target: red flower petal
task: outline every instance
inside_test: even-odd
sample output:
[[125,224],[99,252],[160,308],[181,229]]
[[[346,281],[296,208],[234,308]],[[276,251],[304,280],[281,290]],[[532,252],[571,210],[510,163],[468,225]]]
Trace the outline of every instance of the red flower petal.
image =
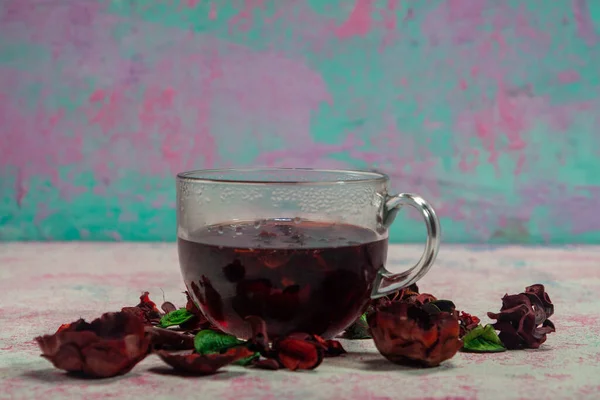
[[251,356],[253,353],[244,347],[229,348],[225,353],[219,354],[215,354],[201,355],[197,353],[189,353],[183,354],[171,353],[164,351],[158,351],[157,353],[162,360],[180,373],[200,375],[206,375],[215,373],[219,369],[224,366],[232,363],[238,360]]
[[297,339],[307,341],[317,345],[324,353],[324,357],[335,357],[347,353],[340,342],[336,340],[326,340],[321,337],[317,335],[313,335],[305,333],[297,332],[286,336],[286,338],[293,339]]
[[261,318],[257,316],[249,316],[244,319],[250,324],[251,332],[251,337],[249,341],[250,347],[252,350],[260,352],[263,356],[268,357],[272,356],[270,353],[269,340],[265,321]]
[[304,340],[290,338],[286,338],[276,342],[275,350],[277,351],[278,358],[283,366],[293,371],[300,369],[314,369],[323,361],[323,352],[314,344]]
[[348,353],[347,352],[339,341],[335,340],[328,340],[326,341],[327,345],[327,349],[325,351],[325,356],[328,357],[333,357],[338,356],[344,354]]
[[146,331],[150,339],[150,342],[153,349],[186,350],[190,350],[194,349],[194,336],[173,330],[174,329],[166,329],[155,327],[147,326]]
[[280,364],[279,363],[276,359],[262,359],[257,361],[253,364],[253,365],[258,368],[262,369],[271,370],[277,370],[281,368]]
[[473,315],[467,313],[463,311],[461,311],[458,316],[460,327],[460,336],[461,338],[469,332],[478,326],[480,322],[479,318]]
[[173,303],[169,302],[164,302],[161,306],[161,308],[165,314],[167,314],[169,313],[177,310],[177,308]]
[[120,310],[142,319],[142,321],[148,324],[158,324],[162,317],[162,313],[158,309],[155,303],[149,299],[149,292],[144,292],[140,297],[140,302],[137,306],[133,307],[125,307]]

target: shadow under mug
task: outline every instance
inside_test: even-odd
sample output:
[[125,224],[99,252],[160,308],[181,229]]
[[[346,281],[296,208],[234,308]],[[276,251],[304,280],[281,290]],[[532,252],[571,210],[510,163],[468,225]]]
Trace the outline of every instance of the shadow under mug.
[[[427,273],[436,258],[440,241],[440,225],[433,208],[419,196],[406,193],[388,195],[389,178],[384,174],[364,171],[266,168],[250,169],[200,170],[181,173],[177,175],[177,227],[179,262],[185,284],[192,298],[209,320],[222,330],[241,338],[248,338],[251,334],[244,317],[255,314],[266,320],[268,335],[275,337],[293,332],[303,332],[332,337],[341,332],[365,311],[371,299],[378,298],[414,283]],[[423,255],[415,265],[403,272],[394,274],[385,269],[388,243],[388,228],[403,205],[414,207],[422,213],[428,234]]]

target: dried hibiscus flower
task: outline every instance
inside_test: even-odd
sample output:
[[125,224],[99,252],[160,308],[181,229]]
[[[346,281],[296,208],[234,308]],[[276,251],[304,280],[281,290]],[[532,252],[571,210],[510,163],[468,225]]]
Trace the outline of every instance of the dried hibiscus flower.
[[327,341],[316,335],[312,335],[304,333],[294,333],[285,337],[277,338],[270,346],[265,323],[260,317],[254,316],[250,316],[246,318],[251,328],[252,334],[251,338],[248,342],[249,349],[259,352],[264,359],[257,359],[254,363],[257,367],[267,369],[277,369],[276,367],[282,366],[293,371],[300,369],[314,369],[320,365],[326,352],[331,356],[342,354],[341,351],[345,352],[339,342],[335,341]]
[[189,350],[194,349],[194,336],[183,332],[179,332],[171,329],[166,329],[150,326],[146,326],[145,329],[150,341],[151,348],[155,350]]
[[[415,364],[430,367],[437,366],[443,361],[453,357],[461,347],[462,343],[458,337],[460,329],[456,312],[447,312],[436,306],[422,306],[418,304],[404,301],[400,301],[378,308],[368,315],[367,319],[376,347],[382,355],[392,362],[402,364]],[[449,306],[451,302],[447,302],[442,308]]]
[[70,324],[61,326],[55,334],[37,337],[36,340],[42,351],[42,356],[52,362],[55,367],[69,372],[78,373],[91,377],[106,378],[127,373],[146,356],[150,340],[145,335],[144,324],[138,317],[124,312],[107,313],[89,323],[81,319]]
[[476,316],[467,313],[463,311],[461,311],[458,316],[459,323],[460,327],[460,336],[461,338],[474,329],[479,325],[480,319]]
[[181,373],[203,375],[212,374],[222,367],[242,359],[252,356],[253,353],[244,346],[238,346],[226,350],[222,353],[213,353],[207,354],[189,353],[181,354],[164,351],[158,351],[157,353],[161,359],[172,367],[177,371]]
[[488,316],[493,319],[498,320],[492,326],[500,332],[499,337],[504,345],[509,349],[530,348],[534,349],[539,348],[541,344],[545,342],[547,333],[555,332],[554,324],[548,319],[554,312],[554,307],[543,285],[537,284],[526,288],[525,292],[519,294],[511,295],[506,294],[502,299],[502,306],[499,313],[488,312]]
[[340,342],[336,340],[327,340],[317,335],[304,333],[293,333],[285,337],[290,338],[304,340],[315,344],[323,350],[325,357],[334,357],[342,355],[347,353]]
[[120,311],[136,316],[140,319],[147,324],[155,325],[159,323],[163,315],[162,314],[154,302],[150,300],[149,296],[149,292],[144,292],[140,297],[140,303],[134,307],[125,307]]
[[306,340],[290,338],[285,338],[274,342],[273,347],[277,354],[278,361],[286,368],[293,371],[300,369],[313,369],[319,366],[323,359],[323,351],[318,345]]

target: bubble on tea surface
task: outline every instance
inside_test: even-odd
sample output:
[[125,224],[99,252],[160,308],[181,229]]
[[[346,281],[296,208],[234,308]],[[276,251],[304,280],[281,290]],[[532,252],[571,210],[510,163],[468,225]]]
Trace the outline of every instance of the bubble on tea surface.
[[256,220],[253,225],[255,229],[260,229],[262,225],[262,221],[260,220]]
[[293,217],[293,222],[296,224],[300,224],[302,221],[300,217],[295,217],[294,219]]
[[243,234],[243,228],[241,226],[237,226],[236,228],[235,226],[235,235],[239,236]]
[[219,226],[217,229],[217,233],[220,235],[223,235],[224,234],[224,230],[222,226]]

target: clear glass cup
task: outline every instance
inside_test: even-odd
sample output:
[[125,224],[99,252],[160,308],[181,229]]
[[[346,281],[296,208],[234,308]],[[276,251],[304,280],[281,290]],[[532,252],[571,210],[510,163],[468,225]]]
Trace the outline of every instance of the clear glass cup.
[[[419,196],[406,193],[392,195],[388,193],[389,178],[382,173],[360,171],[268,168],[254,169],[201,170],[181,173],[177,175],[177,230],[179,259],[183,278],[190,295],[209,320],[224,331],[242,338],[249,338],[250,330],[244,319],[250,315],[258,315],[266,321],[269,335],[274,337],[300,331],[332,337],[341,332],[363,313],[371,299],[380,297],[416,282],[429,270],[437,255],[440,239],[440,225],[433,208]],[[405,272],[394,274],[385,269],[388,229],[399,209],[407,204],[421,211],[428,231],[424,252],[420,260]]]

